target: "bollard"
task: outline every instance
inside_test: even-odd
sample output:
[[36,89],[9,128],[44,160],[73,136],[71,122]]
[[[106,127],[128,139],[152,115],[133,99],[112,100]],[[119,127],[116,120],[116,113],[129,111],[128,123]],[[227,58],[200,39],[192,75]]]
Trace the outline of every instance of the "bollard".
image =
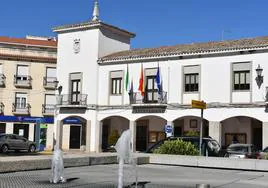
[[208,184],[196,184],[196,188],[210,188],[210,185]]

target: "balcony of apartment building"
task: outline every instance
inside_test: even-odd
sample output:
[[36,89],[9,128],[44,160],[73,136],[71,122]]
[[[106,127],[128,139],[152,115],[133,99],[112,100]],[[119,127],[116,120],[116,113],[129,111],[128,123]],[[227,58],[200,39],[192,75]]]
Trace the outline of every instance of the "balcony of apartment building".
[[0,103],[0,115],[3,115],[4,113],[4,107],[5,107],[3,103],[1,101]]
[[130,95],[130,104],[131,104],[133,109],[133,113],[164,113],[167,106],[167,92],[164,91],[158,92],[158,90],[148,90],[150,91],[145,91],[144,94],[143,94],[139,92],[134,92],[131,94]]
[[55,106],[54,104],[43,104],[42,107],[42,114],[45,116],[54,116]]
[[16,103],[16,102],[12,104],[12,110],[13,114],[18,115],[29,115],[30,113],[30,108],[31,108],[30,104],[26,103]]
[[32,79],[31,76],[27,75],[21,75],[15,74],[14,77],[14,83],[15,87],[22,88],[31,88],[32,86],[32,82],[31,84]]
[[45,77],[47,76],[43,77],[43,85],[45,89],[49,89],[54,90],[57,88],[58,82],[56,77]]
[[57,105],[62,106],[60,107],[71,108],[87,108],[87,94],[81,94],[74,93],[70,94],[62,94],[57,96]]
[[5,87],[6,83],[6,78],[4,74],[0,74],[0,87]]

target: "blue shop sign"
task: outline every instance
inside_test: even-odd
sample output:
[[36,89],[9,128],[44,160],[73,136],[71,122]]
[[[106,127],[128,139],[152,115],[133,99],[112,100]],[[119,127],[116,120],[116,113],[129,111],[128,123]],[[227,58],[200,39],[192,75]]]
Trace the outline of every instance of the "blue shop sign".
[[[53,124],[54,122],[54,117],[42,117],[24,116],[8,116],[0,115],[0,122],[15,122],[32,123],[36,123],[38,122],[44,124]],[[80,124],[82,123],[80,119],[78,118],[71,117],[63,120],[63,123],[66,124]]]
[[40,117],[24,116],[5,116],[1,115],[0,118],[0,122],[20,122],[33,123],[37,123],[35,122],[40,121],[41,123],[45,123],[52,124],[54,123],[54,118],[52,117]]
[[63,123],[66,124],[81,124],[82,123],[80,119],[79,118],[75,118],[74,117],[70,118],[67,118],[63,120]]

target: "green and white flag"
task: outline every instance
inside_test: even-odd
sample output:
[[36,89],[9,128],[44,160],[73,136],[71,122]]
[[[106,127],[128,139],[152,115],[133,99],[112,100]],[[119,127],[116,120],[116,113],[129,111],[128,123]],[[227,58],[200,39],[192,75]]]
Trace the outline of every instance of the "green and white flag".
[[125,78],[125,88],[127,92],[129,88],[129,68],[127,63],[127,70]]

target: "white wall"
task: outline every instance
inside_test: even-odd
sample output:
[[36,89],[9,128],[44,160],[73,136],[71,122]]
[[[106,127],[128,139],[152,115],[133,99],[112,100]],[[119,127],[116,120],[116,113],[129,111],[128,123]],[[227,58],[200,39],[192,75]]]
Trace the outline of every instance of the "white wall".
[[128,50],[130,49],[130,39],[129,37],[121,36],[112,32],[107,30],[101,29],[99,33],[99,50],[98,57],[102,57],[119,51]]
[[[129,67],[130,81],[133,76],[134,86],[134,91],[138,91],[139,82],[141,65],[142,63],[144,69],[149,68],[156,68],[158,64],[159,64],[163,81],[163,90],[168,92],[168,103],[190,104],[191,99],[203,100],[208,103],[214,102],[223,103],[247,103],[264,101],[265,93],[265,86],[268,86],[268,78],[264,76],[264,82],[259,90],[255,81],[256,73],[255,69],[256,69],[259,63],[263,69],[263,75],[268,74],[268,66],[263,59],[268,59],[268,53],[261,53],[259,54],[237,55],[200,58],[189,59],[171,60],[145,62],[141,61],[137,63],[130,62]],[[251,81],[251,90],[247,92],[232,92],[232,62],[252,62]],[[200,65],[201,69],[200,84],[201,84],[199,93],[190,94],[184,93],[183,83],[182,66]],[[101,92],[100,96],[102,100],[98,100],[102,104],[108,104],[109,98],[107,100],[108,94],[104,93],[109,91],[104,88],[108,88],[109,84],[109,71],[122,70],[126,71],[127,67],[126,63],[122,64],[100,65],[100,73],[99,82],[102,86],[100,90]],[[124,104],[128,104],[128,96],[127,92],[124,92]]]
[[[59,80],[59,84],[63,86],[62,94],[69,94],[69,74],[76,72],[83,72],[82,91],[83,94],[88,94],[88,104],[96,104],[97,90],[97,76],[98,78],[97,69],[98,47],[98,31],[96,28],[95,30],[79,31],[71,33],[64,33],[58,35],[58,49],[57,72],[57,76]],[[80,39],[80,43],[81,45],[79,53],[74,53],[73,46],[73,41],[76,39]]]

